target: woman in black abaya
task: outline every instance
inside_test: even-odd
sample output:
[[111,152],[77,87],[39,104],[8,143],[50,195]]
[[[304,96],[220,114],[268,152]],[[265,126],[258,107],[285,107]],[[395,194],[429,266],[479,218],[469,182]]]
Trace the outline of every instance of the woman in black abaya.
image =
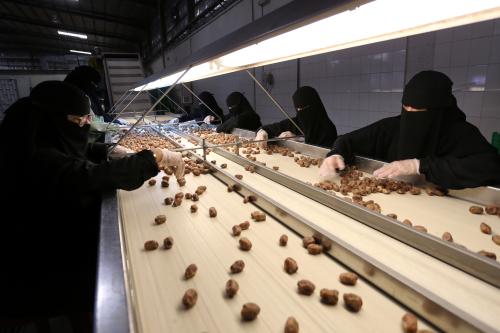
[[[331,148],[337,136],[336,127],[330,119],[317,92],[313,87],[305,86],[297,89],[292,98],[297,114],[292,119],[300,128],[304,132],[305,140],[307,144],[322,146]],[[270,137],[289,137],[303,134],[299,130],[288,118],[279,122],[272,124],[263,126],[257,133],[255,140],[266,140]],[[263,142],[260,146],[265,147],[267,143]]]
[[217,132],[231,133],[234,128],[240,128],[255,131],[261,126],[260,116],[255,112],[248,101],[242,93],[238,92],[233,92],[225,99],[229,110],[229,114],[224,116],[222,124],[217,127]]
[[0,328],[3,321],[26,317],[49,317],[61,315],[91,314],[94,302],[100,203],[101,194],[105,191],[118,189],[133,190],[143,185],[144,181],[157,174],[160,168],[176,165],[177,169],[176,176],[182,177],[184,165],[181,154],[162,150],[145,150],[127,157],[110,161],[106,159],[106,149],[102,150],[99,163],[96,155],[93,162],[88,158],[89,148],[87,143],[90,119],[90,105],[88,97],[73,85],[58,81],[47,81],[36,86],[28,98],[20,99],[6,111],[6,116],[0,127],[0,179],[2,214],[0,218],[0,260],[2,267],[0,278]]
[[467,122],[465,115],[458,107],[456,100],[452,93],[452,82],[444,73],[433,71],[422,71],[414,76],[405,87],[402,100],[403,108],[400,116],[383,119],[371,125],[341,136],[336,140],[333,150],[329,152],[320,169],[320,176],[328,177],[334,174],[336,169],[344,169],[345,163],[352,164],[356,155],[379,159],[390,163],[374,172],[374,176],[391,178],[396,176],[423,174],[427,180],[442,187],[454,189],[500,184],[500,155],[486,140],[475,126]]
[[[220,124],[223,117],[223,111],[219,106],[213,95],[209,91],[204,91],[197,96],[203,101],[203,102],[189,114],[179,117],[179,122],[183,122],[191,120],[195,120],[200,122],[203,121],[210,124]],[[217,118],[212,111],[218,116]]]

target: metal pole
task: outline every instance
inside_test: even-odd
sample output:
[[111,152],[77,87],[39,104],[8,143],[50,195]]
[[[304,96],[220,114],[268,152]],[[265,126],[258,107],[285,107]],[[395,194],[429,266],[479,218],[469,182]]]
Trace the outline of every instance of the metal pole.
[[170,97],[167,95],[168,96],[164,96],[168,99],[176,106],[187,115],[189,114],[179,105]]
[[105,130],[105,131],[109,128],[110,124],[114,122],[128,106],[133,102],[144,89],[147,85],[148,84],[144,84],[141,89],[141,90],[137,92],[137,93],[125,107],[119,112],[107,126]]
[[202,144],[203,154],[203,158],[206,162],[206,148],[207,148],[206,144],[206,140],[204,139],[202,139]]
[[217,114],[206,104],[189,88],[183,83],[182,84],[186,90],[188,90],[196,99],[210,110],[222,123],[222,118]]
[[117,102],[113,105],[108,113],[111,114],[112,114],[115,109],[120,105],[121,105],[126,98],[130,94],[130,90],[126,90],[120,97]]
[[[154,99],[155,101],[159,98],[157,98],[154,96],[148,91],[146,91],[150,97]],[[167,109],[169,108],[164,104],[162,103],[164,102],[160,102],[161,105]]]
[[252,73],[248,70],[246,70],[246,71],[250,77],[254,80],[261,89],[271,100],[275,105],[292,123],[300,132],[303,135],[305,135],[303,131],[301,129],[282,107],[274,98],[261,84]]
[[[122,140],[136,127],[138,123],[142,121],[147,115],[147,114],[155,108],[161,101],[173,88],[180,80],[189,70],[191,67],[190,65],[176,80],[167,90],[154,104],[151,108],[142,114],[142,115],[132,126],[113,146],[110,150],[109,153],[111,153]],[[144,89],[144,87],[140,90]]]

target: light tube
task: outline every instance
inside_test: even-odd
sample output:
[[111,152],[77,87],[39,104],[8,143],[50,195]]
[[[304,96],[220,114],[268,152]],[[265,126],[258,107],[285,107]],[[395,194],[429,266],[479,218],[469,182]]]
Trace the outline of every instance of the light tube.
[[[341,12],[292,30],[231,52],[220,57],[193,67],[180,82],[188,82],[236,71],[328,52],[413,35],[468,24],[500,17],[500,0],[375,0],[352,9]],[[147,84],[146,90],[163,87],[173,83],[181,72],[178,72]],[[133,89],[139,91],[143,86]]]
[[69,32],[58,30],[58,34],[61,35],[73,37],[84,39],[87,39],[87,35],[85,34],[75,33]]
[[91,55],[91,52],[76,50],[70,50],[70,52],[75,53],[82,54]]

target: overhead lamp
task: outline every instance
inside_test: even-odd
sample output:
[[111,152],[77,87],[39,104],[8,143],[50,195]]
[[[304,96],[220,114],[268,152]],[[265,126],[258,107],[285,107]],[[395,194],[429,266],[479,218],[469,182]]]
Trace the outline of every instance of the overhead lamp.
[[61,35],[67,36],[74,37],[82,39],[87,39],[87,35],[85,34],[76,33],[64,31],[58,30],[58,34]]
[[83,54],[89,55],[93,54],[91,52],[76,50],[70,50],[70,52],[74,53]]
[[[188,82],[236,71],[353,47],[458,26],[488,20],[500,17],[500,0],[379,0],[367,2],[363,1],[352,1],[350,9],[338,10],[329,16],[301,26],[239,49],[228,52],[204,63],[193,66],[180,82]],[[180,76],[181,71],[133,89],[137,91],[142,89],[149,90],[170,85]]]

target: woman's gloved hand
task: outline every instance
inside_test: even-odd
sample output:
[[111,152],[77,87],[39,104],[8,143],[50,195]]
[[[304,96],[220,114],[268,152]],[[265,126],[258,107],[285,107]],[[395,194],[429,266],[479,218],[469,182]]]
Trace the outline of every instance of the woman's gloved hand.
[[[268,134],[265,130],[261,129],[256,133],[255,141],[266,140],[268,140]],[[259,145],[259,147],[264,149],[267,148],[267,142],[263,141],[265,142],[261,142],[257,145]]]
[[205,117],[203,121],[203,122],[207,124],[211,124],[213,120],[214,121],[215,120],[214,116],[210,115],[209,115]]
[[289,131],[285,131],[285,132],[280,133],[279,138],[287,138],[296,136],[293,132]]
[[330,180],[337,176],[337,169],[342,171],[345,167],[345,163],[343,158],[341,155],[335,154],[324,159],[320,167],[319,174],[321,180]]
[[156,148],[152,150],[155,155],[156,160],[159,168],[164,169],[168,167],[175,167],[175,175],[177,179],[184,178],[185,165],[184,161],[180,152],[173,152],[166,149],[158,149]]
[[419,169],[420,163],[418,159],[408,159],[406,160],[395,161],[385,165],[382,167],[374,171],[374,176],[381,178],[392,178],[400,176],[412,175],[416,175],[420,174]]

